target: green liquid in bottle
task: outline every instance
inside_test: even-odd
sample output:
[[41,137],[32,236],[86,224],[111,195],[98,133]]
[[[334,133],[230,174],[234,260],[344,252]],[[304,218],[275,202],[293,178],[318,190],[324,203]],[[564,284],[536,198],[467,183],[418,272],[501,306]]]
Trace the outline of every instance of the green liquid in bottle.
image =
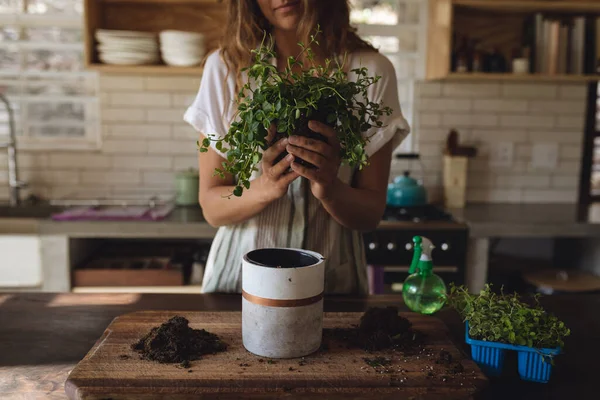
[[405,303],[412,311],[424,314],[433,314],[442,308],[445,302],[447,293],[445,284],[441,278],[434,274],[427,274],[415,273],[410,276],[404,281],[402,294]]

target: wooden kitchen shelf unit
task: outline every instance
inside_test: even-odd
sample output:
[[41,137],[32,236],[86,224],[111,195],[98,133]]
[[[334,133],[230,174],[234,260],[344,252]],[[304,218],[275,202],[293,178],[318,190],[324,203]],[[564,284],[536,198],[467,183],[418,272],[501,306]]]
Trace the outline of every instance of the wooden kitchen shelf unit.
[[461,35],[477,33],[489,40],[489,44],[500,47],[506,57],[509,49],[520,45],[523,22],[525,18],[537,12],[555,14],[600,15],[600,1],[590,0],[429,0],[429,14],[427,56],[425,76],[427,80],[484,81],[549,82],[576,82],[597,81],[600,76],[593,74],[549,74],[537,73],[523,74],[501,73],[456,73],[451,70],[452,40],[454,31]]
[[85,67],[103,73],[161,75],[188,75],[197,76],[201,74],[203,69],[199,66],[191,67],[179,67],[164,65],[112,65],[101,63],[98,58],[94,34],[97,29],[127,30],[157,33],[161,31],[170,29],[202,33],[205,37],[207,54],[218,46],[225,20],[225,7],[222,0],[84,0]]

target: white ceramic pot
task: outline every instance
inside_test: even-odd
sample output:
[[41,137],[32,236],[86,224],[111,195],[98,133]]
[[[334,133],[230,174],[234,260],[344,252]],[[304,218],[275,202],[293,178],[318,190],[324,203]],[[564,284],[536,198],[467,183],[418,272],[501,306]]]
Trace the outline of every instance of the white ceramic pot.
[[266,248],[252,251],[243,256],[242,277],[242,334],[244,347],[252,353],[260,356],[272,358],[291,358],[307,356],[319,349],[322,339],[324,277],[324,266],[323,257],[319,254],[308,250],[279,248]]

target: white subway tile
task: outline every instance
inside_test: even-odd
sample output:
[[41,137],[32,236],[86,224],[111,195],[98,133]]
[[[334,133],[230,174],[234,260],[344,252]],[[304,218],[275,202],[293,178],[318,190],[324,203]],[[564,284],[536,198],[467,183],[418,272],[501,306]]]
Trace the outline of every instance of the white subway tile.
[[513,175],[501,175],[497,177],[495,186],[499,188],[548,188],[550,185],[550,176],[533,175],[535,176]]
[[177,124],[172,126],[172,130],[173,134],[173,138],[183,140],[193,140],[194,142],[199,139],[200,135],[191,125],[185,124]]
[[103,106],[108,106],[110,103],[110,93],[108,92],[103,92],[99,93],[99,104]]
[[43,185],[50,186],[54,185],[77,184],[80,182],[80,175],[78,171],[69,169],[53,170],[43,169],[45,170],[31,170],[25,169],[20,171],[20,178],[31,185]]
[[533,143],[540,142],[552,142],[563,143],[580,144],[583,139],[583,132],[577,133],[578,132],[561,131],[531,131],[528,133],[529,141]]
[[108,187],[95,184],[89,185],[77,184],[79,185],[56,183],[58,184],[50,186],[50,196],[54,199],[62,199],[66,198],[71,199],[85,199],[101,197],[106,197],[109,193]]
[[419,106],[421,110],[432,111],[469,111],[472,105],[470,99],[459,99],[437,98],[426,98],[422,99]]
[[561,161],[555,171],[561,174],[567,174],[571,173],[577,175],[579,174],[581,166],[581,163],[578,161]]
[[489,172],[469,171],[468,175],[467,184],[467,188],[489,188],[494,186],[495,182],[495,175]]
[[173,170],[180,171],[187,170],[191,168],[198,169],[198,156],[173,156]]
[[531,157],[532,149],[532,145],[530,144],[518,143],[515,147],[515,158],[519,160],[529,160]]
[[109,168],[111,164],[111,160],[110,156],[86,152],[74,152],[69,153],[54,153],[50,154],[49,168],[59,168],[82,169],[84,170],[89,169],[102,169]]
[[[445,128],[425,128],[419,130],[418,134],[419,142],[428,142],[445,141],[449,133],[449,130]],[[459,139],[463,139],[462,134],[462,130],[459,134]]]
[[559,189],[577,189],[579,186],[579,177],[575,175],[570,176],[553,176],[551,179],[551,187]]
[[146,77],[145,88],[149,91],[158,91],[175,92],[180,91],[193,93],[198,91],[200,84],[200,77]]
[[147,156],[114,156],[113,161],[113,169],[118,170],[170,170],[172,165],[172,161],[170,157],[166,157],[146,155]]
[[504,127],[531,128],[549,128],[554,126],[554,119],[552,115],[544,116],[522,115],[502,115],[500,118],[500,125]]
[[584,102],[578,101],[559,100],[555,100],[545,101],[538,100],[536,101],[530,101],[530,111],[533,113],[564,114],[575,114],[581,116],[585,115],[585,106]]
[[561,145],[559,151],[560,151],[559,155],[561,160],[580,160],[582,156],[582,150],[581,145]]
[[564,84],[559,87],[559,97],[565,99],[576,99],[580,100],[585,101],[587,94],[587,84],[569,85]]
[[442,156],[444,146],[442,142],[436,143],[427,142],[425,143],[421,143],[419,146],[419,154],[423,157]]
[[562,128],[571,128],[581,130],[583,131],[585,124],[585,120],[584,116],[565,116],[562,115],[558,116],[557,127]]
[[500,83],[443,83],[442,92],[445,97],[463,97],[492,98],[497,97],[500,93]]
[[146,117],[148,122],[167,122],[180,123],[183,121],[184,109],[157,109],[155,110],[146,110]]
[[506,98],[516,98],[539,99],[553,99],[557,97],[558,88],[557,85],[551,84],[548,85],[544,84],[531,84],[517,83],[519,84],[505,83],[502,88],[502,95]]
[[498,126],[498,116],[493,114],[475,113],[468,114],[462,113],[448,113],[443,115],[442,125],[454,128],[467,127],[494,127]]
[[436,127],[440,126],[442,118],[441,114],[440,113],[428,112],[420,112],[419,117],[419,123],[421,128],[430,127]]
[[494,203],[518,203],[522,202],[523,193],[521,189],[473,189],[467,188],[467,201],[475,203],[485,202]]
[[175,155],[179,155],[178,154],[191,156],[197,154],[197,147],[195,141],[184,142],[180,141],[147,141],[149,154]]
[[142,183],[144,184],[164,186],[174,186],[174,179],[175,175],[171,172],[148,172],[144,171],[142,174]]
[[120,91],[131,90],[135,91],[144,89],[144,81],[142,77],[136,76],[122,76],[108,75],[100,74],[99,85],[101,90],[106,91],[116,90]]
[[560,190],[552,189],[545,190],[531,189],[525,189],[523,194],[523,198],[524,202],[533,203],[573,203],[577,201],[577,190],[571,189]]
[[419,82],[416,86],[416,92],[419,96],[424,98],[433,97],[437,97],[441,96],[442,92],[442,84],[438,82]]
[[164,107],[169,107],[171,104],[171,98],[169,94],[161,93],[146,93],[142,92],[136,93],[114,92],[110,94],[110,104],[114,106],[141,107],[139,106],[150,107],[155,107],[159,108]]
[[103,141],[102,145],[102,149],[104,153],[109,154],[144,154],[147,152],[148,146],[147,142],[142,140],[124,140],[108,139]]
[[187,93],[185,94],[171,94],[171,102],[172,106],[185,108],[191,105],[197,95],[194,93]]
[[127,108],[129,109],[113,108],[103,108],[101,111],[101,117],[104,122],[144,122],[146,114],[144,109],[135,109]]
[[516,143],[521,142],[527,142],[527,135],[526,131],[519,129],[490,129],[478,128],[473,130],[469,136],[470,141],[474,141],[478,143],[514,142]]
[[[20,149],[19,149],[17,153],[17,163],[19,168],[42,169],[47,168],[49,163],[49,159],[48,155],[40,152],[26,152]],[[3,151],[0,155],[0,170],[7,168],[7,153]]]
[[107,125],[107,132],[106,137],[115,138],[161,138],[165,139],[170,137],[172,129],[170,124],[131,124],[119,123],[121,124]]
[[473,99],[473,111],[484,111],[500,113],[510,112],[513,113],[526,113],[528,109],[528,103],[526,100],[504,99]]
[[120,184],[135,184],[140,182],[140,172],[136,171],[83,171],[81,174],[81,182],[86,185],[99,184],[109,185]]

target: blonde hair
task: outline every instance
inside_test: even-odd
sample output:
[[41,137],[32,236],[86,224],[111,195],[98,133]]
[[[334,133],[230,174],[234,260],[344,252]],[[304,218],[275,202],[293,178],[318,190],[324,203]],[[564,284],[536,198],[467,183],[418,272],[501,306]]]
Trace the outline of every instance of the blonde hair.
[[[350,24],[350,6],[348,0],[302,0],[304,4],[304,12],[297,29],[299,41],[306,44],[310,42],[310,35],[314,33],[318,24],[322,32],[318,36],[319,46],[313,46],[313,50],[319,58],[330,58],[361,50],[377,51],[374,47],[359,37],[355,29]],[[227,21],[225,31],[220,45],[221,54],[229,72],[236,77],[236,90],[242,86],[241,77],[241,70],[251,64],[252,60],[251,50],[257,48],[263,39],[265,33],[269,34],[272,28],[269,22],[262,13],[256,0],[228,0]]]

